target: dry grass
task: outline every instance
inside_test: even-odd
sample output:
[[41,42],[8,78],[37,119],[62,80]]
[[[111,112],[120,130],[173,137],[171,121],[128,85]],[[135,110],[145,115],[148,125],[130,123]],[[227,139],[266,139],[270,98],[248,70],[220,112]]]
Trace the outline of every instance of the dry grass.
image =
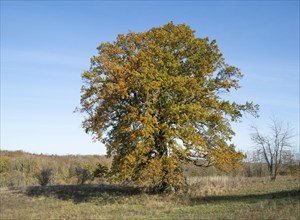
[[265,178],[244,178],[222,177],[206,177],[204,178],[195,178],[189,179],[190,186],[174,194],[155,195],[147,194],[136,188],[105,185],[88,185],[78,186],[76,185],[64,186],[33,187],[10,189],[6,188],[2,188],[0,192],[1,200],[1,209],[0,219],[96,219],[252,219],[300,219],[300,182],[300,178],[285,177],[280,178],[275,182],[271,182]]
[[191,177],[187,179],[188,185],[188,192],[190,192],[195,196],[203,196],[222,195],[231,192],[240,188],[246,184],[247,183],[247,179],[243,177],[239,177],[219,176],[212,176],[210,177]]

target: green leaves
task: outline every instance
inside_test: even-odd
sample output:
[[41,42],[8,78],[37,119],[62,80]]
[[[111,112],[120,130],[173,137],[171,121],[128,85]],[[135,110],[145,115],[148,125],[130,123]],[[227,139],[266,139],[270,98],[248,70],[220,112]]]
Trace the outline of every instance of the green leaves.
[[[97,139],[101,140],[105,131],[105,144],[108,150],[108,155],[114,157],[112,169],[121,180],[140,181],[145,182],[145,170],[149,171],[149,167],[157,167],[156,161],[172,159],[174,166],[180,166],[178,161],[197,163],[201,160],[224,167],[225,162],[235,161],[239,162],[242,158],[241,154],[231,149],[227,143],[234,134],[228,121],[236,121],[240,119],[244,112],[257,113],[258,107],[248,102],[243,105],[223,99],[221,95],[225,92],[239,88],[238,82],[243,76],[238,68],[226,64],[215,40],[211,41],[207,38],[195,38],[193,29],[186,25],[175,25],[171,22],[161,27],[154,28],[142,33],[131,32],[126,35],[119,35],[114,43],[102,43],[98,48],[98,56],[92,58],[91,69],[82,75],[84,82],[81,99],[81,111],[87,113],[83,126],[87,132],[92,133]],[[169,173],[168,169],[162,171],[161,180],[169,182],[166,177]],[[237,159],[229,161],[228,157]]]

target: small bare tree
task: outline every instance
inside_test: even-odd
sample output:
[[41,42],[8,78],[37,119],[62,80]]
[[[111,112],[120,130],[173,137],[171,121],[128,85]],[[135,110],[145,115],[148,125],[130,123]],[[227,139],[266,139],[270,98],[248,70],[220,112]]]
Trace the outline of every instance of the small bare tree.
[[49,167],[43,167],[41,171],[36,175],[36,177],[38,181],[41,186],[45,186],[49,184],[50,183],[51,183],[53,176],[53,169]]
[[288,123],[285,126],[283,122],[273,118],[270,128],[271,130],[270,135],[265,135],[261,134],[256,126],[252,126],[254,133],[251,134],[251,138],[258,148],[267,164],[270,176],[272,181],[275,181],[277,176],[278,170],[279,170],[283,160],[284,152],[288,147],[292,147],[291,140],[294,136],[293,132]]

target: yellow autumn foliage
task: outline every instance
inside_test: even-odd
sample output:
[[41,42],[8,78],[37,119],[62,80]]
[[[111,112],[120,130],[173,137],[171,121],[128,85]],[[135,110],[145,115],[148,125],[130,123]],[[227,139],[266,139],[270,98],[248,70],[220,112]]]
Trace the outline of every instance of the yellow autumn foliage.
[[103,142],[107,148],[107,155],[113,157],[112,170],[116,178],[122,181],[130,181],[145,185],[160,185],[164,187],[179,185],[184,183],[180,163],[188,163],[203,166],[214,164],[221,168],[228,169],[235,168],[244,156],[229,145],[234,132],[231,128],[230,121],[238,121],[246,111],[256,115],[258,107],[251,102],[240,104],[224,99],[222,95],[239,88],[239,81],[242,77],[240,70],[226,63],[215,41],[208,38],[198,38],[189,26],[182,24],[176,25],[171,22],[161,27],[157,27],[141,33],[130,32],[126,34],[120,34],[114,42],[102,43],[98,48],[98,55],[91,58],[91,69],[82,73],[83,83],[81,101],[81,112],[87,114],[82,124],[87,132],[93,134],[94,138]]

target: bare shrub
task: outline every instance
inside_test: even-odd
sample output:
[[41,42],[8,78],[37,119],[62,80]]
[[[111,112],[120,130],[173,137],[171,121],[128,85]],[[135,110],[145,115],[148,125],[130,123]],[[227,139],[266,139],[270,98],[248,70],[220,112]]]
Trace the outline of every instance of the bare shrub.
[[45,186],[51,183],[53,176],[53,169],[48,167],[46,168],[42,168],[42,169],[36,176],[37,179],[39,184],[42,186]]
[[88,181],[92,181],[94,179],[93,166],[90,164],[78,164],[74,167],[71,167],[70,170],[70,175],[76,177],[77,181],[77,184],[84,184]]

